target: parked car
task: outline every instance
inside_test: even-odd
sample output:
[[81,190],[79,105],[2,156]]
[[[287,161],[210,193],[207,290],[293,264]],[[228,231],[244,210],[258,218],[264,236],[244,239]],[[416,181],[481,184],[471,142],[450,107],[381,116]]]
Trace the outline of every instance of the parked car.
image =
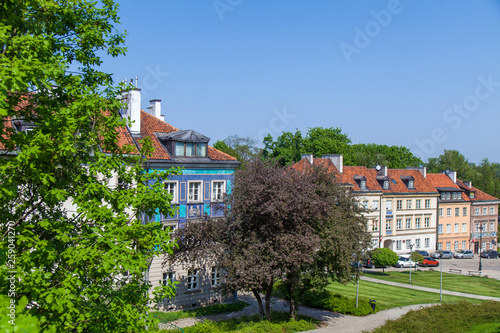
[[422,255],[424,257],[429,257],[429,253],[426,251],[418,251],[418,253]]
[[454,258],[466,259],[467,258],[471,259],[474,258],[474,255],[472,251],[470,250],[458,250],[453,254]]
[[389,266],[375,266],[371,259],[369,258],[367,259],[365,259],[363,263],[363,267],[372,269],[375,268],[385,268]]
[[407,257],[401,256],[398,260],[398,261],[396,265],[397,268],[406,267],[415,267],[417,263],[418,262],[413,261],[412,260],[410,264],[410,260],[409,257]]
[[442,250],[438,250],[434,252],[431,255],[432,258],[438,259],[442,257],[444,259],[452,259],[453,257],[453,255],[451,251]]
[[421,266],[426,267],[438,267],[439,265],[439,261],[428,256],[426,257],[424,257],[422,264],[418,264]]
[[496,258],[498,259],[500,255],[499,252],[498,252],[494,250],[488,250],[480,253],[482,254],[480,256],[483,258],[487,258],[491,259],[492,258]]

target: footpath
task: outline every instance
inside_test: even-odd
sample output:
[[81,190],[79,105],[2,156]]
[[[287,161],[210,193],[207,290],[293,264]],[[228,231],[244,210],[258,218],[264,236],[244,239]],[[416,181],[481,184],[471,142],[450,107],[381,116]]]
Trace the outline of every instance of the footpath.
[[[416,310],[435,305],[439,305],[438,304],[424,304],[407,306],[394,308],[382,311],[363,317],[359,317],[341,314],[329,311],[311,308],[304,306],[299,306],[299,314],[306,315],[317,319],[325,323],[325,326],[308,332],[331,332],[354,333],[368,332],[383,325],[388,320],[394,320],[399,318],[412,310]],[[211,315],[201,317],[180,319],[171,323],[181,328],[195,325],[197,323],[206,320],[218,321],[245,316],[250,316],[258,313],[258,306],[254,296],[250,293],[238,293],[238,299],[250,304],[244,309],[240,311],[223,314]],[[440,293],[439,289],[423,287],[387,281],[366,277],[361,277],[362,280],[406,288],[436,293]],[[486,300],[500,301],[500,297],[494,297],[442,290],[442,294],[447,295],[451,295]],[[272,308],[276,311],[288,311],[288,304],[283,299],[273,299]]]

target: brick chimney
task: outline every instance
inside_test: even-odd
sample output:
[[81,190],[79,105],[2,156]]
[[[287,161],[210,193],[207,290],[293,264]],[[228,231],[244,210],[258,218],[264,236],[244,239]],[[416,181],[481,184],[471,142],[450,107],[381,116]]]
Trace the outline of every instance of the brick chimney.
[[326,158],[330,159],[340,173],[343,173],[343,155],[339,154],[334,154],[336,155],[323,155],[322,158]]

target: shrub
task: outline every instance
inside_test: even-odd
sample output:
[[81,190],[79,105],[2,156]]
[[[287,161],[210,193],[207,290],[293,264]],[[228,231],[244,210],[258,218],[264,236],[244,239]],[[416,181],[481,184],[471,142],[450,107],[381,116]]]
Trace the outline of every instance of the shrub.
[[[375,266],[391,266],[396,264],[399,258],[397,254],[393,251],[387,248],[377,248],[370,252],[370,256]],[[383,271],[385,274],[385,269]]]

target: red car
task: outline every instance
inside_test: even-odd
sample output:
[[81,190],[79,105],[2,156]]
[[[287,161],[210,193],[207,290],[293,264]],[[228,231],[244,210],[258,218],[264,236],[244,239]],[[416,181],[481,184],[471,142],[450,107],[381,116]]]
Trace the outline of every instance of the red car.
[[439,261],[430,257],[424,257],[424,260],[420,266],[427,267],[435,267],[439,266]]

